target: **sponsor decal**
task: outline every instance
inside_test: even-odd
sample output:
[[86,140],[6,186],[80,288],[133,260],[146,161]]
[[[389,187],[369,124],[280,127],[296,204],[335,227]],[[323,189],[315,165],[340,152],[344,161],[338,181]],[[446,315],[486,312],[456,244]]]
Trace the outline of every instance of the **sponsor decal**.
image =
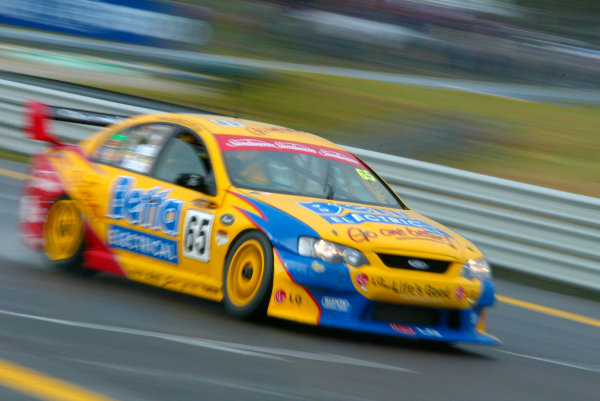
[[356,168],[356,171],[361,178],[368,181],[376,181],[376,179],[368,170]]
[[45,192],[60,192],[63,187],[60,182],[60,178],[56,172],[43,170],[38,170],[28,183],[28,186],[33,189],[38,189]]
[[279,304],[283,303],[286,299],[287,296],[284,290],[278,289],[274,294],[274,299],[275,303]]
[[376,232],[369,230],[364,230],[360,228],[356,227],[352,227],[347,230],[348,237],[353,241],[359,243],[365,242],[369,242],[373,239],[378,238],[378,234]]
[[223,225],[228,226],[232,225],[234,222],[234,216],[230,214],[224,214],[220,217],[220,221]]
[[229,237],[225,231],[220,230],[216,232],[215,237],[215,241],[217,245],[224,245],[228,243],[229,241]]
[[324,309],[340,312],[348,313],[351,309],[351,305],[347,299],[327,296],[323,296],[321,300],[321,304]]
[[463,287],[459,286],[457,286],[455,290],[455,296],[458,301],[461,301],[465,299],[466,293],[465,289]]
[[274,143],[277,148],[283,150],[287,150],[296,153],[309,153],[316,154],[317,152],[313,149],[309,147],[304,145],[291,142],[289,142],[275,141]]
[[369,284],[369,277],[364,273],[359,273],[355,278],[355,282],[359,288],[360,287],[364,292],[367,292],[366,286]]
[[123,133],[115,133],[117,134],[113,134],[110,138],[116,141],[123,141],[127,140],[127,136],[123,135]]
[[302,295],[298,293],[294,294],[290,293],[288,299],[290,303],[294,304],[299,306],[302,305],[303,300],[302,299]]
[[428,284],[419,284],[395,280],[387,280],[386,278],[378,276],[372,276],[372,286],[391,291],[400,295],[404,295],[422,297],[444,299],[450,299],[451,290],[449,286],[443,287],[439,287]]
[[404,228],[380,228],[379,233],[383,236],[388,237],[392,237],[397,240],[408,239],[413,239],[430,240],[436,242],[444,242],[449,243],[448,241],[449,235],[439,230],[435,229],[437,232],[441,232],[442,234],[431,232],[432,231],[425,228],[406,227]]
[[[397,211],[378,208],[335,203],[319,202],[316,201],[312,202],[299,202],[297,204],[305,208],[318,215],[331,224],[348,224],[359,225],[365,223],[379,223],[406,226],[407,229],[394,232],[392,230],[386,231],[381,235],[392,236],[400,236],[405,233],[408,236],[419,236],[428,237],[425,233],[432,234],[443,237],[451,237],[448,234],[421,220],[411,219],[404,213]],[[348,235],[355,241],[360,242],[367,241],[376,237],[379,234],[365,231],[360,232],[354,231]],[[408,233],[408,227],[412,230]]]
[[216,209],[218,205],[214,202],[209,200],[203,199],[195,199],[191,201],[191,204],[196,207],[203,208],[212,209]]
[[226,143],[226,148],[271,148],[276,149],[277,147],[272,143],[263,141],[263,140],[252,138],[241,138],[239,139],[229,139]]
[[45,217],[40,203],[41,199],[37,196],[20,196],[18,203],[18,211],[19,221],[22,223],[39,223],[44,221]]
[[274,150],[279,150],[288,151],[294,153],[306,153],[316,155],[318,151],[308,146],[299,143],[279,141],[268,142],[264,140],[252,138],[243,138],[239,139],[229,139],[226,143],[227,148],[266,148]]
[[177,291],[191,293],[203,292],[215,295],[219,293],[220,288],[200,282],[183,279],[179,277],[175,277],[169,274],[162,274],[154,270],[141,269],[128,269],[127,276],[131,279],[152,284],[159,287],[173,289]]
[[210,121],[218,125],[226,127],[235,127],[246,128],[244,127],[246,126],[241,123],[235,121],[227,120],[212,120]]
[[109,246],[113,248],[121,249],[129,251],[170,263],[178,264],[177,244],[176,241],[114,225],[110,225],[108,230],[107,237]]
[[324,265],[321,263],[317,261],[313,261],[310,266],[312,269],[314,271],[318,273],[323,273],[325,270],[326,269]]
[[101,202],[101,198],[98,197],[97,190],[97,186],[95,181],[91,180],[84,175],[75,174],[72,184],[74,188],[73,193],[74,197],[84,205],[92,218],[100,220],[104,218],[104,211],[105,205]]
[[416,327],[416,330],[422,335],[432,337],[442,338],[442,336],[437,330],[430,328],[426,328]]
[[470,315],[470,321],[471,325],[475,326],[478,323],[480,314],[475,310],[473,310]]
[[413,228],[409,227],[397,228],[380,228],[377,232],[356,227],[351,227],[347,229],[347,234],[350,240],[357,243],[369,242],[380,237],[388,237],[397,240],[413,239],[428,240],[436,242],[441,242],[450,244],[449,237],[431,233],[425,229],[421,228]]
[[316,201],[312,202],[300,202],[297,204],[321,216],[342,216],[345,212],[361,214],[370,214],[395,217],[399,218],[408,219],[408,215],[404,213],[393,210],[357,205],[338,203],[319,202]]
[[390,327],[395,331],[401,334],[414,336],[416,333],[414,329],[409,326],[407,326],[395,323],[390,323]]
[[288,297],[288,295],[284,290],[280,289],[278,289],[274,294],[274,301],[276,304],[280,304],[287,301],[292,305],[301,306],[303,301],[302,299],[302,295],[298,293],[290,293]]
[[309,144],[290,141],[286,141],[267,138],[246,137],[231,135],[218,135],[217,138],[222,151],[259,150],[304,154],[329,159],[349,164],[360,167],[365,167],[359,160],[350,153],[341,149],[328,148],[316,145]]
[[319,150],[319,154],[329,159],[332,159],[340,161],[351,164],[359,165],[360,163],[359,161],[349,154],[344,153],[339,151],[321,148]]
[[179,234],[178,227],[183,205],[183,201],[176,199],[167,197],[170,191],[169,189],[161,191],[159,186],[146,191],[138,188],[132,188],[135,181],[134,177],[124,176],[120,176],[113,182],[107,218],[114,220],[123,220],[134,226],[138,225],[145,228],[149,228],[155,231],[160,231],[170,236],[176,236]]
[[186,213],[185,217],[184,232],[184,237],[182,242],[183,250],[183,256],[189,258],[195,259],[207,263],[210,259],[210,240],[214,217],[212,214],[190,209]]
[[54,108],[54,118],[59,117],[72,120],[78,120],[75,122],[83,122],[88,124],[103,125],[110,125],[122,121],[124,118],[120,116],[92,113],[90,113],[83,111],[61,108]]

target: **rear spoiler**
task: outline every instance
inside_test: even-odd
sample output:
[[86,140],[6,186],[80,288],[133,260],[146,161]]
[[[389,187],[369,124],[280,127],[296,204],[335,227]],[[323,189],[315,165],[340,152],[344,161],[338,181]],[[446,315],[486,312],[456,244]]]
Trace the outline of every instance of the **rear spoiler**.
[[37,101],[28,101],[25,106],[26,113],[25,120],[27,124],[25,128],[26,133],[29,138],[49,142],[56,146],[66,146],[61,142],[48,130],[47,121],[52,120],[83,124],[104,127],[119,122],[129,117],[104,113],[92,112],[83,110],[60,107],[49,106]]

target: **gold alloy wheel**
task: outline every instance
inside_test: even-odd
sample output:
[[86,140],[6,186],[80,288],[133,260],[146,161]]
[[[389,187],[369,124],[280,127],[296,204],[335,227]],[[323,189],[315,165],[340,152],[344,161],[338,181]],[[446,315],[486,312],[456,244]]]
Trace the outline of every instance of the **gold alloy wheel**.
[[74,256],[78,251],[83,240],[83,223],[74,201],[67,199],[61,199],[55,203],[50,207],[44,227],[44,238],[45,240],[44,251],[48,258],[53,261],[59,261],[68,259]]
[[242,307],[248,305],[254,298],[259,291],[265,272],[265,256],[260,242],[254,239],[250,239],[242,244],[235,252],[231,260],[229,269],[227,275],[227,292],[231,303],[238,307]]

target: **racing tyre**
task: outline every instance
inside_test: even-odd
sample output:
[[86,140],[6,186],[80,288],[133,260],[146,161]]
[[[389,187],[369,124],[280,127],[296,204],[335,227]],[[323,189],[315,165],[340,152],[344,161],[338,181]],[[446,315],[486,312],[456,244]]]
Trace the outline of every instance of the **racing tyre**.
[[224,304],[227,312],[236,317],[245,319],[266,317],[266,311],[271,293],[273,276],[273,256],[272,245],[265,235],[258,231],[248,231],[240,236],[232,246],[226,259],[224,277]]
[[44,244],[43,251],[48,264],[66,272],[85,275],[89,275],[95,272],[83,267],[83,253],[85,244],[84,235],[85,231],[83,222],[78,209],[74,201],[64,196],[57,199],[50,207],[47,214],[43,229]]

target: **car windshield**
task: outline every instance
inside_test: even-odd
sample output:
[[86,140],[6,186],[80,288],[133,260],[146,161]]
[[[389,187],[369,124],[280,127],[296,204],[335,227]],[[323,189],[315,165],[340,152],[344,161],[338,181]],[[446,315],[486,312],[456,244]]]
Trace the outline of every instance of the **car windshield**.
[[[320,150],[331,157],[325,157],[321,154],[315,155],[282,151],[268,151],[262,150],[233,150],[223,152],[224,157],[229,176],[234,185],[244,188],[269,192],[290,194],[320,198],[372,204],[394,207],[405,207],[380,179],[372,173],[365,165],[349,153],[333,150],[329,152]],[[343,161],[335,160],[343,156]]]

